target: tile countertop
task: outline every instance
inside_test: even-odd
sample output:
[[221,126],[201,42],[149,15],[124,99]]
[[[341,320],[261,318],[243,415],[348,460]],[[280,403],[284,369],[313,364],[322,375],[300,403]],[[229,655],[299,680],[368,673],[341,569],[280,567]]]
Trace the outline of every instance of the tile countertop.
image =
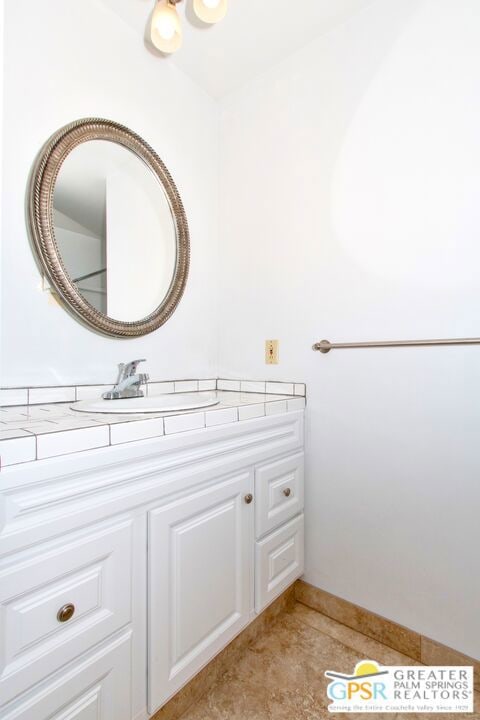
[[72,409],[70,402],[0,407],[0,469],[11,465],[140,440],[246,420],[259,417],[300,410],[305,407],[305,398],[300,396],[220,390],[216,391],[219,404],[206,409],[132,415],[88,413],[81,413]]

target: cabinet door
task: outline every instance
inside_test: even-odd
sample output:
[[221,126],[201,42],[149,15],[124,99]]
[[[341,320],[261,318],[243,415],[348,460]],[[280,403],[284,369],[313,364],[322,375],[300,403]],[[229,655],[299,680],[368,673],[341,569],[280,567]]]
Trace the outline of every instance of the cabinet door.
[[214,656],[247,624],[252,609],[253,543],[253,504],[246,503],[246,497],[253,490],[253,474],[247,471],[221,479],[213,485],[168,505],[152,510],[149,515],[149,710],[152,714],[161,706]]
[[62,672],[52,677],[51,681],[38,686],[15,701],[0,709],[0,717],[4,720],[132,720],[130,678],[131,672],[130,651],[131,633],[127,632],[114,642],[85,659],[65,668]]

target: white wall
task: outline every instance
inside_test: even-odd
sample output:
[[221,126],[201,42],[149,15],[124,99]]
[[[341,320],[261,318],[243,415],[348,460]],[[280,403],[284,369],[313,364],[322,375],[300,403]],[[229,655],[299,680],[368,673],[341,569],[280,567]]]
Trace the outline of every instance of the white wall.
[[[145,368],[154,379],[215,375],[216,346],[216,314],[218,109],[215,103],[168,60],[162,60],[146,51],[142,38],[96,0],[50,0],[45,3],[33,3],[29,0],[11,0],[6,3],[4,154],[2,278],[3,312],[1,328],[2,372],[1,385],[115,381],[117,362],[145,356],[149,362]],[[37,152],[48,137],[63,124],[84,116],[102,116],[128,125],[154,147],[171,172],[182,196],[190,225],[192,248],[191,272],[185,296],[173,317],[155,333],[136,340],[115,340],[96,335],[75,321],[40,288],[40,276],[28,243],[25,220],[25,193],[29,172]]]
[[[222,125],[221,215],[222,309],[220,328],[220,374],[308,382],[307,581],[476,657],[480,657],[480,575],[478,571],[479,519],[480,347],[335,351],[326,356],[311,352],[312,343],[323,338],[340,341],[480,335],[480,130],[480,17],[477,0],[379,0],[343,25],[298,53],[223,102]],[[264,339],[280,338],[280,366],[264,367]]]
[[[0,167],[2,166],[3,160],[3,119],[4,97],[3,79],[4,73],[4,0],[0,0]],[[2,224],[3,210],[2,187],[2,175],[0,172],[0,228]],[[2,243],[2,238],[0,232],[0,280],[2,275],[2,255],[1,251]],[[0,329],[1,327],[2,297],[1,286],[0,282]],[[0,351],[0,379],[2,375],[2,360]],[[0,336],[1,338],[1,329]]]

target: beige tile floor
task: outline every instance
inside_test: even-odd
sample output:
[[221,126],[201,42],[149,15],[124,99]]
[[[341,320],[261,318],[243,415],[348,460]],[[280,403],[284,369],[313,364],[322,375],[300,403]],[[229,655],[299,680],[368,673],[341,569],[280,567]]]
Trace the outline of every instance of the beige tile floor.
[[[378,719],[397,720],[428,720],[434,716],[429,714],[386,714],[330,714],[327,709],[325,670],[330,668],[349,673],[360,659],[373,659],[383,664],[408,665],[415,661],[298,603],[290,612],[280,617],[269,632],[261,637],[245,651],[237,665],[229,670],[213,687],[203,699],[183,715],[181,720],[321,720],[328,718],[332,720]],[[435,717],[441,720],[480,720],[480,713],[468,714],[440,714]],[[480,709],[480,698],[477,693],[476,707]]]

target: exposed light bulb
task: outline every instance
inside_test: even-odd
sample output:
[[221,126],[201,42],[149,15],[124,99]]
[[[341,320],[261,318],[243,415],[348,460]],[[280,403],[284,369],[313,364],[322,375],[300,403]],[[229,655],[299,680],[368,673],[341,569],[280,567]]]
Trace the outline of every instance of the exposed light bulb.
[[223,19],[226,16],[228,0],[194,0],[193,6],[195,14],[197,15],[199,19],[206,23],[213,24]]
[[179,17],[174,4],[172,4],[167,0],[158,0],[152,16],[151,27],[151,38],[152,42],[156,48],[165,53],[172,53],[179,49],[182,43],[182,31]]

